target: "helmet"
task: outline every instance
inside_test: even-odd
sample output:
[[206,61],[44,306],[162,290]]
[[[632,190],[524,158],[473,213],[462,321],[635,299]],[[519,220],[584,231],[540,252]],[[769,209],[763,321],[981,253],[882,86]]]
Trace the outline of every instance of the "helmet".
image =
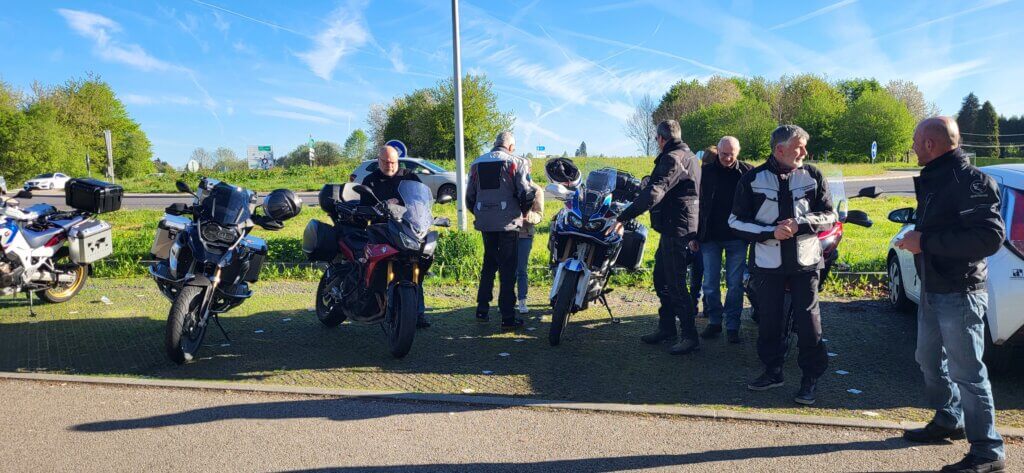
[[278,189],[273,191],[265,197],[263,203],[264,211],[269,218],[279,221],[284,221],[292,218],[298,215],[301,211],[302,201],[293,191],[286,189]]
[[577,187],[581,181],[581,173],[575,164],[569,158],[554,158],[547,161],[545,165],[545,172],[549,182],[560,184],[566,187],[571,188]]

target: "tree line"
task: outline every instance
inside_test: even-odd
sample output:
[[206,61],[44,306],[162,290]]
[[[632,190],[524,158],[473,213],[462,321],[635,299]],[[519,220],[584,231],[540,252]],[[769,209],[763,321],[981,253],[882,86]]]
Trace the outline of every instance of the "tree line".
[[1024,116],[1003,117],[998,114],[993,104],[988,100],[981,104],[979,98],[972,92],[964,98],[956,119],[962,138],[962,148],[983,157],[1015,157],[1024,156]]

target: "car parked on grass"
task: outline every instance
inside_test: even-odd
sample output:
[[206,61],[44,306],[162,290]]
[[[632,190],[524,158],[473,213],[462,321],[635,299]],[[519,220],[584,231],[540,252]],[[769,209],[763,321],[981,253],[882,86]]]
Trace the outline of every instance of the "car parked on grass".
[[49,173],[45,174],[41,174],[25,182],[24,187],[25,190],[63,190],[71,177],[61,173]]
[[[421,158],[401,157],[399,161],[399,167],[407,169],[416,174],[421,181],[428,186],[436,202],[444,195],[449,195],[454,202],[456,195],[456,175],[454,171],[449,171],[431,162]],[[349,182],[361,183],[365,177],[379,168],[377,160],[369,160],[361,163],[350,175]]]
[[[1006,225],[1006,239],[998,252],[988,258],[988,274],[987,289],[989,297],[989,304],[986,317],[987,321],[985,360],[990,370],[1001,371],[1010,367],[1018,350],[1024,347],[1024,254],[1024,164],[1007,164],[984,167],[980,169],[997,182],[1001,201],[1001,212]],[[889,215],[889,220],[904,225],[891,241],[887,261],[887,268],[889,284],[889,301],[895,308],[909,312],[913,311],[920,302],[921,283],[914,261],[914,255],[907,251],[895,248],[895,242],[914,229],[915,208],[903,208],[892,211]]]

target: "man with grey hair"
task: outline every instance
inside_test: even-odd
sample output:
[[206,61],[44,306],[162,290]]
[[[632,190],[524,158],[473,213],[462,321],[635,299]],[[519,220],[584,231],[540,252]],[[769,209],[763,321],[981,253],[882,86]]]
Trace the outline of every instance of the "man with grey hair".
[[677,341],[675,322],[678,318],[681,340],[670,348],[671,354],[687,354],[699,350],[699,340],[695,326],[694,303],[686,285],[686,271],[690,256],[687,245],[696,236],[698,213],[698,188],[700,177],[700,162],[681,138],[680,126],[674,119],[659,122],[656,139],[661,152],[654,161],[654,167],[647,185],[641,190],[638,196],[617,218],[619,224],[613,228],[620,232],[622,222],[628,222],[650,209],[652,228],[662,234],[655,257],[654,278],[655,289],[660,301],[658,330],[641,338],[644,343],[654,344]]
[[[772,132],[770,142],[772,152],[766,163],[753,169],[742,176],[737,185],[729,224],[735,234],[753,245],[748,263],[754,295],[755,309],[759,316],[758,355],[765,367],[764,373],[747,385],[750,390],[763,391],[784,385],[782,371],[789,342],[789,332],[797,331],[799,352],[797,362],[803,373],[800,388],[794,398],[795,402],[806,405],[814,404],[817,381],[828,367],[827,351],[823,342],[818,298],[819,272],[823,267],[824,261],[817,233],[831,229],[838,221],[826,180],[817,168],[803,164],[809,134],[797,125],[782,125]],[[785,310],[785,296],[788,290],[791,297],[791,311]]]
[[515,316],[515,287],[519,231],[522,227],[524,216],[531,210],[536,191],[530,184],[529,169],[522,159],[511,154],[515,151],[515,140],[511,131],[503,131],[497,135],[493,149],[477,158],[471,165],[466,196],[467,207],[474,216],[474,227],[483,234],[484,253],[478,290],[476,316],[479,321],[488,320],[490,303],[493,297],[493,288],[496,272],[500,277],[499,310],[502,317],[501,329],[513,330],[523,325],[525,321]]

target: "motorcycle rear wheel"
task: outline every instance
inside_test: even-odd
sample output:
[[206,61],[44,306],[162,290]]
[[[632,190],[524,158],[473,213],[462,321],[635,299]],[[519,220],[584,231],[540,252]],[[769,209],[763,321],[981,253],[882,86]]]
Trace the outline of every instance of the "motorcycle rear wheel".
[[563,278],[553,303],[552,319],[549,334],[549,342],[551,346],[555,346],[559,345],[562,334],[566,327],[576,295],[576,291],[579,280],[580,273],[568,271]]
[[169,358],[178,365],[193,361],[202,343],[208,325],[199,326],[199,320],[201,316],[198,312],[202,301],[203,288],[196,286],[185,286],[178,293],[169,312],[165,334],[165,350]]
[[51,303],[63,303],[73,298],[84,287],[88,277],[88,265],[77,265],[70,263],[59,265],[60,269],[69,271],[76,278],[73,282],[49,288],[35,293],[39,298]]
[[416,329],[417,314],[419,303],[418,299],[420,296],[415,286],[398,284],[394,287],[390,306],[386,309],[390,312],[382,324],[388,340],[389,351],[396,358],[402,358],[407,355],[411,348]]

